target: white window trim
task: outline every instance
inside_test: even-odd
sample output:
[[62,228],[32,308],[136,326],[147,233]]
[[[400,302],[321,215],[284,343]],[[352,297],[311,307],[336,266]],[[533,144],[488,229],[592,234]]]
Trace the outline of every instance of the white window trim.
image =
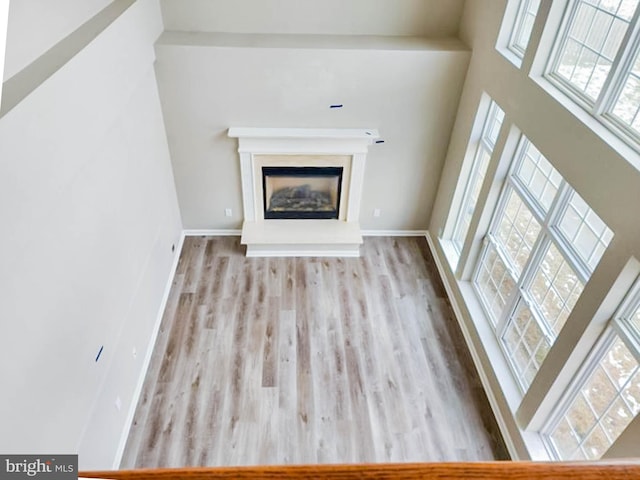
[[515,19],[512,26],[508,44],[507,47],[512,53],[522,60],[524,56],[525,51],[520,48],[516,45],[516,40],[518,33],[522,27],[524,22],[525,10],[529,0],[519,0],[518,8]]
[[606,328],[597,341],[593,349],[583,363],[577,373],[573,381],[562,396],[557,408],[553,412],[548,421],[541,431],[542,440],[551,458],[558,460],[562,459],[554,446],[550,436],[553,430],[564,417],[571,405],[573,401],[580,392],[581,388],[597,367],[601,358],[611,346],[615,340],[615,331],[610,328]]
[[[546,213],[537,200],[533,198],[516,174],[524,160],[526,148],[530,141],[522,134],[497,202],[493,210],[492,218],[480,253],[474,267],[471,279],[471,283],[486,316],[494,326],[495,335],[511,371],[512,377],[524,395],[529,387],[523,382],[503,341],[503,337],[520,301],[526,304],[549,344],[553,345],[557,337],[553,330],[530,297],[528,291],[537,271],[549,248],[553,244],[571,269],[575,272],[580,282],[585,285],[593,272],[592,268],[584,262],[571,244],[563,235],[557,225],[559,220],[568,207],[573,190],[563,178],[552,203]],[[497,229],[511,191],[513,191],[533,214],[540,227],[540,232],[520,275],[518,275],[508,256],[502,250],[493,233]],[[513,291],[507,299],[502,315],[494,321],[494,317],[481,292],[477,283],[481,270],[482,261],[488,253],[489,243],[496,252],[514,280],[515,284]]]
[[558,406],[540,431],[543,442],[551,458],[563,460],[553,445],[550,435],[558,424],[564,417],[584,385],[598,366],[603,356],[609,349],[618,336],[640,363],[640,335],[631,329],[628,319],[640,305],[640,276],[634,283],[630,291],[614,314],[609,323],[596,341],[592,350],[577,372],[574,378],[560,399]]
[[616,118],[612,113],[616,99],[624,86],[625,75],[635,58],[635,54],[640,50],[640,5],[638,5],[612,64],[609,74],[597,99],[593,101],[582,92],[555,72],[557,68],[561,57],[560,53],[566,43],[570,27],[577,12],[578,0],[569,0],[549,52],[543,72],[543,76],[555,89],[572,103],[579,107],[636,152],[640,153],[640,132],[635,131]]
[[522,61],[523,60],[531,38],[531,33],[525,49],[521,49],[516,42],[518,35],[523,27],[525,18],[529,5],[532,0],[519,0],[518,10],[512,27],[507,48]]
[[[498,110],[502,111],[503,119],[500,127],[500,131],[504,122],[504,113],[498,104],[492,99],[487,97],[489,100],[488,105],[484,113],[483,121],[478,140],[475,146],[475,151],[473,156],[470,170],[466,178],[464,189],[454,222],[451,237],[451,243],[458,257],[460,256],[463,248],[464,240],[459,243],[456,238],[461,227],[464,214],[470,200],[472,180],[477,176],[483,154],[487,153],[491,160],[495,147],[495,142],[490,139],[489,130],[493,125]],[[470,232],[467,231],[465,237]]]
[[468,208],[468,204],[470,200],[472,181],[477,175],[479,170],[482,156],[487,152],[491,157],[492,151],[487,149],[486,143],[482,137],[477,146],[475,154],[473,158],[471,169],[464,188],[462,199],[455,221],[452,236],[452,244],[458,255],[460,255],[465,241],[459,242],[457,238],[459,231],[462,226],[464,211]]
[[[526,8],[525,8],[530,0],[508,0],[505,9],[495,47],[497,51],[518,69],[522,68],[524,60],[532,40],[538,15],[536,14],[534,21],[534,25],[525,50],[520,49],[516,44],[517,35],[523,25]],[[541,7],[539,7],[538,12],[539,13]]]
[[510,47],[512,41],[513,33],[515,29],[515,25],[522,0],[508,0],[504,13],[495,48],[498,52],[517,68],[521,68],[523,59],[523,57],[517,55]]

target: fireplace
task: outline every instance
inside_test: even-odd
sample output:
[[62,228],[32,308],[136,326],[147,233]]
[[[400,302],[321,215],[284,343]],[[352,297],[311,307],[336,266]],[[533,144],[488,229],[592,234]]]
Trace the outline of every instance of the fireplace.
[[342,167],[262,167],[264,214],[264,219],[338,219],[343,169]]
[[376,129],[234,128],[228,130],[229,137],[238,138],[238,147],[244,218],[242,226],[241,243],[247,245],[246,256],[329,256],[358,257],[362,238],[359,221],[365,164],[368,148],[379,136]]

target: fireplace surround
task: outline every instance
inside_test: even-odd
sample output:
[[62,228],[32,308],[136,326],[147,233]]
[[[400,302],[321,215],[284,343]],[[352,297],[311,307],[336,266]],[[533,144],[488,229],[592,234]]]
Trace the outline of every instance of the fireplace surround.
[[232,128],[228,131],[229,137],[237,138],[238,142],[244,217],[241,242],[247,246],[247,256],[358,256],[362,238],[359,225],[360,205],[368,147],[379,137],[376,129],[306,129],[284,128]]

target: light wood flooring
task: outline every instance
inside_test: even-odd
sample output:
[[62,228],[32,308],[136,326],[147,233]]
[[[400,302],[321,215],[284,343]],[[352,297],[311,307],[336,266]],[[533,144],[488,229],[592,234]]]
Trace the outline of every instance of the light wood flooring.
[[361,258],[245,258],[237,237],[187,237],[122,462],[121,468],[272,464],[506,460],[506,451],[443,289],[424,238],[366,238]]

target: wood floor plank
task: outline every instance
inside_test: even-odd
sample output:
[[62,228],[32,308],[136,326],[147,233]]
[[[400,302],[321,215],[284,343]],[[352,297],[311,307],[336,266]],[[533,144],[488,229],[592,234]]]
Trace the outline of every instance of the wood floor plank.
[[278,444],[278,462],[273,463],[296,464],[301,462],[298,454],[298,439],[296,430],[297,414],[297,384],[296,380],[297,374],[296,333],[296,313],[292,310],[281,310],[279,317],[280,329],[278,350],[279,354],[278,371],[278,423],[279,427]]
[[208,466],[273,464],[490,460],[507,458],[505,449],[424,238],[366,238],[360,258],[245,258],[237,237],[188,237],[185,242],[122,462],[122,467]]

